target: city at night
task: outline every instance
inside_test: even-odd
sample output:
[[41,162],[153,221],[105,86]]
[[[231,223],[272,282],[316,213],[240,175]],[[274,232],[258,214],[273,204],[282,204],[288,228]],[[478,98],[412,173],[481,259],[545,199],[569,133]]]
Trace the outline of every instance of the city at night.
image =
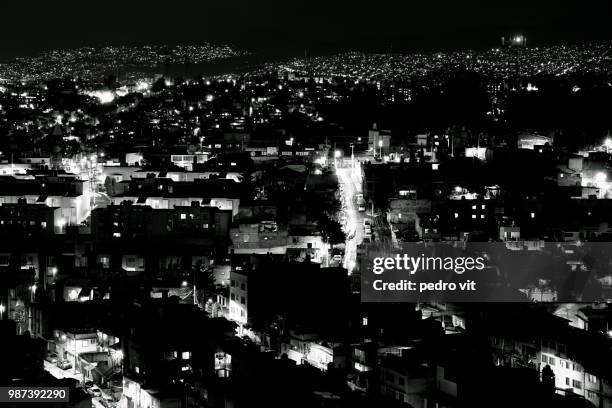
[[420,3],[385,0],[370,4],[340,0],[297,3],[237,0],[224,2],[52,1],[45,2],[6,0],[0,6],[0,254],[0,341],[6,354],[0,365],[0,407],[141,408],[220,408],[267,407],[370,408],[557,407],[612,408],[612,25],[612,5],[600,0],[570,5],[549,1],[496,4],[473,0]]

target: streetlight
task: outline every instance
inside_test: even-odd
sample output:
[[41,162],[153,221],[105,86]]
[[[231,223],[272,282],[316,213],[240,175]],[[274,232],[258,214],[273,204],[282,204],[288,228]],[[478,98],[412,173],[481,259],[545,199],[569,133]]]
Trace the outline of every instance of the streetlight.
[[337,167],[337,158],[338,160],[341,156],[341,154],[340,150],[335,150],[334,153],[335,164]]
[[63,230],[66,225],[66,219],[62,217],[63,218],[58,219],[56,223],[57,226],[59,230],[59,233],[63,233]]
[[609,153],[610,148],[612,148],[612,139],[608,137],[609,138],[606,138],[604,142],[604,146],[606,147],[606,153]]

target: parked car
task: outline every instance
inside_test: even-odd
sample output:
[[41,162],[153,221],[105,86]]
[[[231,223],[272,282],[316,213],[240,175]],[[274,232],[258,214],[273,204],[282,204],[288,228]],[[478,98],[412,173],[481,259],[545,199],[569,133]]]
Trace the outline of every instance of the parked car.
[[100,388],[95,385],[88,389],[87,388],[87,392],[91,395],[95,397],[97,397],[101,396],[101,392]]
[[57,363],[59,359],[57,353],[48,353],[45,359],[47,361],[53,364]]
[[72,367],[71,363],[67,360],[58,360],[56,364],[57,366],[58,367],[64,370],[72,368]]

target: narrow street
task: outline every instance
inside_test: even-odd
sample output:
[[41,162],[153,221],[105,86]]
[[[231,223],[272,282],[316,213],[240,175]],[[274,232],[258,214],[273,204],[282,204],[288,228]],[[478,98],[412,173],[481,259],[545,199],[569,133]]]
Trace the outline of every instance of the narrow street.
[[357,170],[350,167],[337,167],[336,171],[338,176],[339,183],[343,186],[342,191],[342,202],[347,218],[344,231],[345,230],[347,238],[343,265],[348,271],[350,275],[356,267],[357,253],[357,246],[363,241],[364,233],[364,228],[363,224],[364,214],[359,212],[355,204],[355,195],[361,192],[361,188],[356,174]]
[[80,382],[82,382],[83,378],[81,373],[77,372],[72,368],[65,370],[61,369],[55,365],[45,360],[44,363],[44,369],[50,373],[54,377],[59,379],[64,378],[72,378],[76,379]]

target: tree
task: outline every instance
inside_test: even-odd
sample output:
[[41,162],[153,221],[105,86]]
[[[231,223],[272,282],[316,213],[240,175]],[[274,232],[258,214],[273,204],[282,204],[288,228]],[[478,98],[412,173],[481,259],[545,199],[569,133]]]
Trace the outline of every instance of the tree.
[[195,285],[197,289],[198,304],[206,303],[211,297],[214,301],[219,291],[218,287],[216,283],[213,268],[200,262],[194,266]]
[[323,215],[318,219],[317,224],[318,228],[324,241],[332,246],[338,244],[346,242],[346,236],[339,222],[333,220],[327,216]]
[[554,391],[555,383],[555,376],[553,371],[549,365],[547,364],[542,370],[541,376],[542,382],[542,383],[548,391],[552,392]]

